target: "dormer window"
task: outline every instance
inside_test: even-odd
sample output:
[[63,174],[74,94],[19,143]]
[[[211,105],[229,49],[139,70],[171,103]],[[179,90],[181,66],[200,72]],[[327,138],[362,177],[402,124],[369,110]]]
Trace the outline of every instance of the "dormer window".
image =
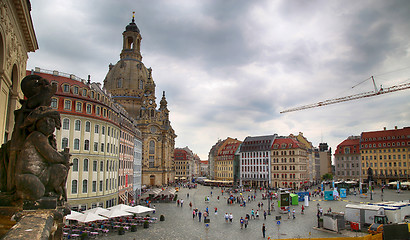
[[73,91],[74,94],[78,95],[79,93],[79,87],[78,86],[74,86]]
[[83,89],[82,94],[82,96],[86,97],[87,95],[87,89]]
[[91,98],[94,99],[95,97],[95,92],[93,91],[91,91]]
[[68,84],[64,84],[63,87],[63,92],[70,92],[70,86]]

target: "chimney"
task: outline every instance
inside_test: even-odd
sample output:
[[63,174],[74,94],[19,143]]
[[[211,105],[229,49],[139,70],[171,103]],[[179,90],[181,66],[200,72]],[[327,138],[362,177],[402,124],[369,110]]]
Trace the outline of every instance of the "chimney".
[[87,85],[88,84],[90,84],[90,75],[88,75]]
[[384,127],[384,130],[386,130],[386,127]]
[[397,130],[397,126],[395,126],[395,130]]

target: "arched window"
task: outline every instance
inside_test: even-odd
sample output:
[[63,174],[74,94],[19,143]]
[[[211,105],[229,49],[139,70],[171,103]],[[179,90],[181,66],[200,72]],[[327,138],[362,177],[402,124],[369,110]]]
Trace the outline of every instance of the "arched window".
[[62,138],[62,149],[64,149],[68,147],[68,138]]
[[89,150],[89,144],[90,146],[89,141],[90,140],[85,140],[84,145],[84,150]]
[[79,120],[75,120],[75,129],[76,131],[80,131],[81,129],[81,121]]
[[139,89],[143,89],[143,80],[141,80],[143,79],[139,80]]
[[154,140],[151,140],[149,144],[149,154],[155,154],[155,144]]
[[55,109],[59,108],[58,107],[58,99],[56,98],[52,98],[51,101],[51,107]]
[[66,118],[63,120],[63,129],[65,130],[69,130],[69,128],[70,120]]
[[83,180],[83,191],[81,192],[86,193],[87,193],[88,188],[87,190],[88,186],[88,182],[85,178],[85,180]]
[[74,150],[79,150],[79,143],[80,143],[79,139],[74,139],[74,147],[73,145]]
[[83,171],[88,171],[89,166],[89,162],[88,159],[84,159],[83,166]]
[[76,158],[74,158],[73,161],[72,171],[75,172],[79,171],[78,170],[78,159]]
[[119,78],[117,84],[117,88],[122,88],[123,82],[122,84],[123,79],[121,78]]
[[72,194],[77,194],[77,180],[72,180],[72,187],[71,185],[72,192],[71,190]]
[[90,132],[91,126],[91,124],[88,120],[85,125],[85,132]]

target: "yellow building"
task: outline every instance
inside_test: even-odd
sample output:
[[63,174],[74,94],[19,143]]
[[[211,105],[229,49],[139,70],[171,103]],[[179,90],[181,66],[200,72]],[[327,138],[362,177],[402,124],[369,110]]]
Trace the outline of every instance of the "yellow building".
[[232,181],[234,180],[234,162],[235,154],[237,151],[242,141],[228,137],[220,148],[217,155],[215,163],[215,180]]
[[362,171],[362,178],[367,180],[370,167],[373,174],[373,181],[377,184],[386,184],[393,181],[408,181],[410,177],[410,131],[410,127],[405,127],[402,129],[394,128],[396,129],[388,130],[385,129],[381,131],[363,132],[360,138],[360,147]]
[[26,76],[26,67],[28,56],[28,52],[33,52],[38,49],[37,39],[36,38],[30,13],[31,9],[30,2],[25,0],[5,0],[0,2],[0,90],[0,132],[1,142],[3,143],[10,139],[14,124],[14,111],[20,107],[19,99],[24,99],[20,87],[21,80]]

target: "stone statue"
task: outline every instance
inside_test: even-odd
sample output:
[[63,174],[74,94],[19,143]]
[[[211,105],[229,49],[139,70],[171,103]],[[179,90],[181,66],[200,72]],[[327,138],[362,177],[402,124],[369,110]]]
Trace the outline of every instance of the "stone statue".
[[70,155],[67,148],[62,152],[58,152],[54,134],[55,128],[60,128],[61,124],[60,116],[58,112],[50,108],[51,98],[56,92],[57,86],[51,84],[45,79],[36,75],[29,75],[22,80],[21,84],[21,88],[26,98],[25,100],[20,100],[22,107],[15,111],[15,123],[12,135],[11,140],[1,146],[0,153],[0,205],[15,205],[21,203],[21,200],[35,201],[43,197],[55,197],[62,203],[67,200],[65,186],[65,184],[70,165],[69,160]]

